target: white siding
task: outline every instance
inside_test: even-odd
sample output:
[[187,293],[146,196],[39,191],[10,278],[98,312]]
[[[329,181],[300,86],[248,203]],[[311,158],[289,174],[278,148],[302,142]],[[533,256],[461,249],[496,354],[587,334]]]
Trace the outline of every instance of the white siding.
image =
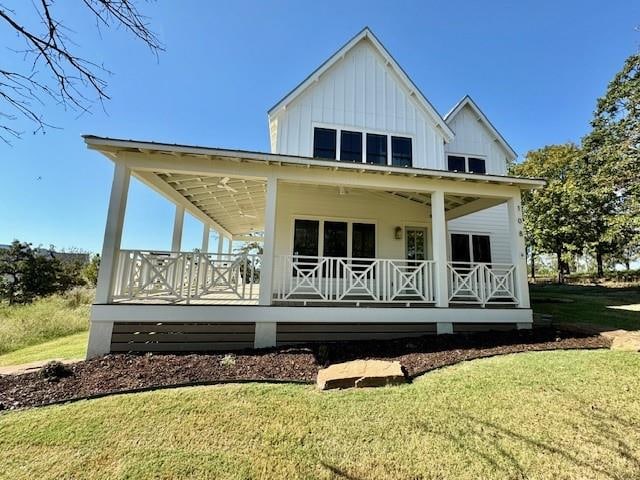
[[453,220],[448,222],[449,233],[481,233],[490,235],[492,261],[496,263],[512,263],[511,255],[507,208],[506,204],[502,204],[485,210]]
[[465,106],[456,116],[448,120],[448,124],[455,134],[455,138],[449,143],[445,145],[445,153],[469,155],[478,155],[486,159],[486,168],[488,174],[506,175],[507,171],[507,159],[509,155],[502,146],[495,139],[493,135],[487,127],[478,119],[476,114],[469,106]]
[[444,139],[431,119],[399,79],[397,75],[374,48],[368,40],[364,39],[352,49],[314,84],[277,114],[277,129],[275,147],[272,143],[274,153],[308,156],[313,155],[313,125],[334,126],[376,132],[388,133],[412,137],[414,167],[444,169]]

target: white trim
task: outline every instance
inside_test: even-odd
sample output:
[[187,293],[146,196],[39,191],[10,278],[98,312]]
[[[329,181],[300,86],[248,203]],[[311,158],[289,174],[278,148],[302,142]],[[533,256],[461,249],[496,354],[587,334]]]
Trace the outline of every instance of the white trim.
[[532,310],[523,308],[410,308],[383,308],[321,307],[276,306],[243,306],[217,305],[213,306],[197,305],[141,305],[121,304],[119,305],[92,305],[91,322],[138,322],[145,323],[176,322],[199,322],[230,323],[242,322],[269,323],[273,322],[284,323],[390,323],[394,322],[417,323],[452,322],[457,323],[532,323]]

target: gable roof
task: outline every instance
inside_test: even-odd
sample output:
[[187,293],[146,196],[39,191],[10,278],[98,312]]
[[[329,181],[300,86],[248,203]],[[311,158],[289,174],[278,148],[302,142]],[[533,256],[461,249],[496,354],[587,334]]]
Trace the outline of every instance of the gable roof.
[[518,155],[495,127],[484,113],[473,100],[469,95],[466,95],[445,115],[444,120],[448,123],[460,112],[467,106],[472,109],[477,116],[479,121],[481,121],[489,130],[504,149],[512,156],[511,160],[515,160]]
[[292,90],[287,94],[268,111],[268,116],[272,116],[299,96],[318,80],[321,76],[340,60],[362,40],[367,39],[381,56],[385,59],[387,66],[393,69],[409,92],[410,97],[415,98],[417,102],[434,122],[436,126],[440,128],[447,142],[453,139],[454,133],[443,118],[387,50],[368,27],[365,27],[323,63]]

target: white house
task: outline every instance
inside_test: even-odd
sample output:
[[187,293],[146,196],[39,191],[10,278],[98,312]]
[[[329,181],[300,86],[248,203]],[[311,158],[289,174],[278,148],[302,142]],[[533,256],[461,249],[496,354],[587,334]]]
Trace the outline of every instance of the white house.
[[[517,155],[474,102],[466,95],[443,119],[370,30],[366,27],[268,111],[271,153],[84,136],[87,146],[111,159],[115,165],[97,293],[92,312],[88,356],[125,351],[194,351],[268,346],[313,341],[404,336],[486,329],[531,327],[520,193],[544,185],[543,180],[506,177],[507,165]],[[120,244],[130,176],[134,176],[176,205],[171,251],[123,250]],[[204,223],[202,250],[198,252],[181,251],[182,226],[185,210]],[[234,242],[259,240],[262,244],[260,255],[243,253],[208,249],[209,229]]]

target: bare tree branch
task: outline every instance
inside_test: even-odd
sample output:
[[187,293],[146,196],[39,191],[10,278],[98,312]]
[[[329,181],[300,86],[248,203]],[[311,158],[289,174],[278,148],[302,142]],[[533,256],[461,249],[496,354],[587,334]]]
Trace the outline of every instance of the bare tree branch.
[[[55,14],[53,8],[54,0],[34,0],[33,5],[39,17],[42,31],[22,25],[16,18],[16,12],[0,5],[0,21],[17,35],[25,44],[24,50],[14,50],[14,54],[23,54],[26,66],[25,72],[18,72],[0,67],[0,140],[9,144],[11,138],[20,138],[22,132],[8,124],[22,118],[35,124],[35,133],[54,127],[46,121],[40,111],[48,102],[53,102],[67,109],[87,114],[96,102],[101,104],[110,98],[107,92],[107,81],[103,78],[112,73],[104,67],[76,53],[77,45],[71,40],[69,30]],[[146,18],[138,11],[135,0],[79,0],[94,17],[98,26],[122,27],[140,41],[147,45],[155,56],[164,49],[158,38],[150,29]]]

